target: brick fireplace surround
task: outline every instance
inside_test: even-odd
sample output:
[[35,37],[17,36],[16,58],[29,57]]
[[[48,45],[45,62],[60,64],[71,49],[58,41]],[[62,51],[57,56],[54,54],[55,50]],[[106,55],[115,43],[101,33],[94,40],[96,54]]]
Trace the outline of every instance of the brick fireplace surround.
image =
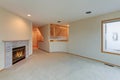
[[4,41],[5,48],[4,46],[5,50],[5,68],[7,68],[11,66],[12,66],[12,49],[15,48],[23,46],[25,46],[26,49],[25,50],[26,57],[25,55],[26,59],[29,55],[29,40],[18,40],[16,41]]

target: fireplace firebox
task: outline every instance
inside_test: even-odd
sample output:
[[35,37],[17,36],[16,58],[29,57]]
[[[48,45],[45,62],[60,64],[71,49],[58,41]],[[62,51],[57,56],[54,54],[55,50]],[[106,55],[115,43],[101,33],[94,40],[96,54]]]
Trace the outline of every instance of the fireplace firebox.
[[13,48],[12,51],[12,64],[14,64],[24,59],[25,59],[26,54],[25,51],[25,46],[20,46],[22,47]]

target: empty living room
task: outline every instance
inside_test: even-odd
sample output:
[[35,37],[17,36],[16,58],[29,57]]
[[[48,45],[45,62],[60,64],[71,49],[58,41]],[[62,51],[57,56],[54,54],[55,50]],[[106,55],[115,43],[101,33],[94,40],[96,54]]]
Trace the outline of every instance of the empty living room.
[[0,0],[0,80],[120,80],[120,1],[118,0],[60,0],[49,0],[51,1],[45,0]]

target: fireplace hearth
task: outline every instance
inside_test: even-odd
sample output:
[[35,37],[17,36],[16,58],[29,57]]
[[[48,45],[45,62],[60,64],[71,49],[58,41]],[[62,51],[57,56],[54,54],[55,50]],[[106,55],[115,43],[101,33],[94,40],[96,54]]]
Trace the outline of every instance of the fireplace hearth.
[[12,64],[14,64],[24,59],[25,59],[26,54],[25,53],[25,46],[20,46],[22,47],[13,48],[12,51]]

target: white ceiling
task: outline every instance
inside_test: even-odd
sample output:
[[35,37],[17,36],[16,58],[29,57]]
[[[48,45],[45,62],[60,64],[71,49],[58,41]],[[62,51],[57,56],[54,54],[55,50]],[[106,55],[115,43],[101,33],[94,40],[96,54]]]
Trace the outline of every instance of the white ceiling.
[[[59,20],[62,20],[62,23],[67,23],[77,20],[85,18],[99,15],[115,11],[119,11],[120,9],[120,0],[0,0],[0,6],[19,15],[32,21],[38,23],[42,25],[51,23],[55,23]],[[93,13],[88,15],[84,13],[87,11],[93,11],[91,12]],[[33,16],[29,17],[25,16],[29,13]]]

